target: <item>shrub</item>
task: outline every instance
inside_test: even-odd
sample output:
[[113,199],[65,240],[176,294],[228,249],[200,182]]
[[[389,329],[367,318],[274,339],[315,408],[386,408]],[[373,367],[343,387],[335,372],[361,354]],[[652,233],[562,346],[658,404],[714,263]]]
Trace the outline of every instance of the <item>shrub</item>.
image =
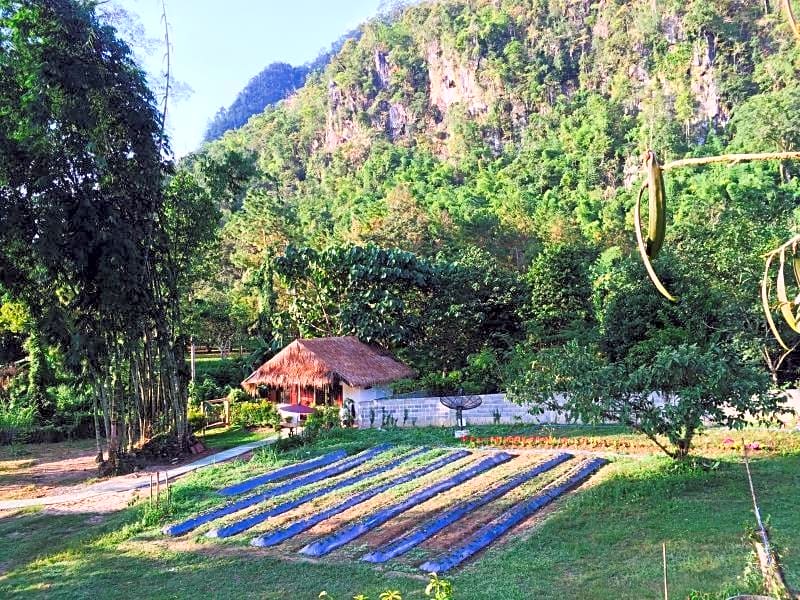
[[311,435],[308,430],[304,430],[303,434],[290,437],[280,438],[271,446],[278,452],[285,452],[302,446],[313,441],[314,436]]
[[198,361],[196,364],[196,379],[201,380],[210,379],[218,388],[223,389],[227,387],[237,388],[243,379],[248,375],[251,370],[246,358],[229,358],[211,361]]
[[280,416],[274,404],[267,400],[256,402],[240,402],[234,403],[231,407],[231,420],[233,424],[243,427],[264,426],[270,426],[277,429],[280,425]]
[[[425,596],[434,600],[453,600],[453,588],[451,583],[444,579],[439,578],[434,572],[429,575],[429,582],[425,589]],[[387,590],[379,594],[378,600],[404,600],[399,590]],[[323,600],[334,600],[326,591],[322,591],[317,598]],[[354,600],[369,600],[369,597],[363,594],[354,595]]]
[[224,395],[223,389],[217,385],[216,381],[206,376],[199,384],[199,378],[189,384],[189,401],[191,405],[198,406],[204,401],[218,398]]
[[206,424],[206,416],[203,411],[203,410],[193,406],[190,406],[188,410],[188,420],[191,432],[201,431]]
[[0,401],[0,443],[5,444],[13,443],[14,439],[29,430],[33,427],[36,411],[35,406],[19,406],[12,404],[5,404]]
[[466,378],[466,374],[459,370],[455,370],[443,375],[440,373],[429,373],[422,378],[422,387],[434,396],[444,396],[460,394],[475,394],[483,391],[480,385]]
[[393,395],[407,394],[419,390],[421,386],[420,380],[407,378],[405,379],[401,379],[391,383],[389,387]]
[[48,393],[55,398],[56,408],[57,414],[64,415],[78,410],[91,411],[92,404],[91,400],[92,396],[90,391],[80,386],[73,384],[69,385],[62,383],[54,387],[48,389]]
[[251,397],[240,388],[232,388],[227,395],[227,399],[232,402],[237,402],[235,403],[251,401]]
[[340,426],[340,416],[339,418],[340,408],[337,406],[325,406],[321,407],[317,407],[317,413],[309,417],[309,419],[313,417],[318,419],[324,429],[331,429]]

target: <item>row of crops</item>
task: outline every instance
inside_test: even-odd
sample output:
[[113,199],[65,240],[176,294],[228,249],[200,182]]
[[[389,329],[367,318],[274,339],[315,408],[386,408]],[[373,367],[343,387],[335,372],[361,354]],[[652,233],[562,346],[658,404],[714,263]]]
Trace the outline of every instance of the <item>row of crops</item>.
[[[340,450],[267,472],[217,491],[229,502],[163,528],[166,535],[179,536],[195,531],[211,537],[227,538],[248,532],[257,534],[249,540],[252,546],[268,547],[281,545],[281,552],[296,550],[306,556],[321,557],[348,546],[363,552],[353,541],[365,539],[370,550],[359,559],[376,564],[399,558],[417,548],[426,559],[418,568],[427,572],[445,572],[463,563],[556,499],[587,480],[607,462],[602,458],[577,459],[569,453],[541,455],[420,448],[402,448],[380,445],[351,456]],[[433,543],[438,539],[456,540],[445,545]]]

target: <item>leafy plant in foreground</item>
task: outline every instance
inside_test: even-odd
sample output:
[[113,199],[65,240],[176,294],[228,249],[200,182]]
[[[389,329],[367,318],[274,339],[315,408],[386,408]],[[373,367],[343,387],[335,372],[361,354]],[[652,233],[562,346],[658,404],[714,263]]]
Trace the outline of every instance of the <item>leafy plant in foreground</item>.
[[[448,581],[438,577],[437,573],[431,573],[428,584],[425,589],[425,595],[435,600],[453,600],[453,591],[452,584]],[[403,600],[400,590],[386,590],[378,595],[378,600]],[[321,591],[318,597],[321,600],[334,600],[326,591]],[[353,600],[370,600],[369,597],[363,594],[358,594],[353,596]]]

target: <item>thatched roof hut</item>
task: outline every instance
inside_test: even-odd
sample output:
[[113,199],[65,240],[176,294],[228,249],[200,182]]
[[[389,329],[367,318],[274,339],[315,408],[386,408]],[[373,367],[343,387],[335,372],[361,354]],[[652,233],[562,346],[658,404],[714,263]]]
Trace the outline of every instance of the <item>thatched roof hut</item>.
[[387,354],[363,343],[355,337],[335,337],[312,339],[297,339],[260,367],[242,382],[242,387],[251,394],[261,386],[284,387],[298,386],[319,388],[343,383],[351,387],[364,388],[385,384],[401,379],[414,377],[417,373]]

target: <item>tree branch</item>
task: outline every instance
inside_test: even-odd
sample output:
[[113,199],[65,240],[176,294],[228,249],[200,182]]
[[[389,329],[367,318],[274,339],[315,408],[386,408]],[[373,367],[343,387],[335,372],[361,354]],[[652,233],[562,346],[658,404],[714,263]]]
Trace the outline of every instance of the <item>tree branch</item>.
[[800,28],[795,17],[791,4],[791,0],[782,0],[783,8],[787,19],[794,34],[796,38],[800,41]]
[[167,111],[171,79],[171,54],[169,32],[169,24],[167,20],[166,7],[166,0],[161,0],[162,10],[161,18],[164,25],[165,41],[166,49],[165,56],[166,64],[165,89],[161,121],[161,129],[159,141],[159,150],[163,152]]
[[770,153],[760,153],[728,154],[724,155],[682,159],[670,162],[662,166],[662,171],[666,171],[681,167],[692,166],[698,166],[715,163],[727,163],[736,164],[741,162],[745,162],[767,160],[800,160],[800,152],[774,152]]

